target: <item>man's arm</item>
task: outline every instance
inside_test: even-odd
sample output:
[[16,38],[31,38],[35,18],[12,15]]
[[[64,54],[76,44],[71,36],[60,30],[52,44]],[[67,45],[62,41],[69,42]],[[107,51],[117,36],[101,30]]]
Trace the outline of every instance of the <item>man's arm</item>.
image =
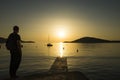
[[17,43],[18,49],[21,49],[21,41],[19,40],[17,40]]
[[21,49],[21,38],[18,34],[17,41],[17,46],[19,51],[22,52]]

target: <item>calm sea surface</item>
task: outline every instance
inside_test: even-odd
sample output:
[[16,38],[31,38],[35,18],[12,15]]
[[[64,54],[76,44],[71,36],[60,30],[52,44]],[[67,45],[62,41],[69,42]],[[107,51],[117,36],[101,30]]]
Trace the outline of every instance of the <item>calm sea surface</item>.
[[[22,60],[18,73],[19,75],[23,76],[36,73],[39,72],[44,72],[48,71],[54,61],[56,57],[60,56],[67,57],[67,59],[69,71],[79,71],[85,74],[91,80],[120,80],[120,44],[116,43],[107,43],[89,44],[71,43],[54,43],[52,47],[47,47],[45,43],[27,43],[22,45],[25,46],[22,48],[23,56]],[[8,72],[10,57],[9,51],[7,51],[4,45],[5,44],[1,44],[0,55],[0,77],[9,76]]]

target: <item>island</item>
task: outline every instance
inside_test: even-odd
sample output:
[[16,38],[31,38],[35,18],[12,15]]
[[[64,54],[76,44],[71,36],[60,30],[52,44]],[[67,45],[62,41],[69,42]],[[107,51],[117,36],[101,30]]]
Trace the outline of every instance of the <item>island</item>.
[[103,39],[92,37],[82,37],[82,38],[71,41],[64,41],[64,43],[120,43],[120,40],[109,40]]

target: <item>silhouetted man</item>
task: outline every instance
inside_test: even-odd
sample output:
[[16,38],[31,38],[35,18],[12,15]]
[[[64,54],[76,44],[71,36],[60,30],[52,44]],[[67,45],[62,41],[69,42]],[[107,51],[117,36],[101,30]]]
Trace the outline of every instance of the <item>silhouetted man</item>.
[[7,49],[9,50],[11,55],[10,66],[9,73],[11,78],[17,78],[18,76],[17,77],[16,73],[19,67],[21,61],[22,53],[21,49],[21,45],[20,42],[21,44],[21,39],[19,33],[18,35],[19,29],[19,27],[18,26],[14,26],[13,29],[13,33],[11,33],[8,37],[6,44]]

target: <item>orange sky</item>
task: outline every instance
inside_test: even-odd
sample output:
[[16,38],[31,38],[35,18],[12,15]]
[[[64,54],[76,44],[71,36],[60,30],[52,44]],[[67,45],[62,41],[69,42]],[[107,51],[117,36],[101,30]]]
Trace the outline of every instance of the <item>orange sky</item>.
[[92,0],[73,0],[69,1],[63,0],[65,1],[52,0],[48,1],[50,0],[45,1],[43,0],[35,0],[28,1],[24,0],[16,1],[3,0],[1,1],[0,2],[0,14],[1,12],[0,19],[0,36],[2,37],[6,37],[12,32],[12,28],[15,24],[16,25],[20,26],[20,34],[23,40],[31,40],[43,42],[47,42],[48,40],[48,34],[50,37],[50,41],[53,42],[59,42],[73,40],[86,36],[89,36],[101,38],[113,40],[120,40],[120,35],[119,37],[120,31],[120,22],[119,24],[120,18],[120,4],[119,0],[109,0],[109,3],[108,0],[90,1]]

